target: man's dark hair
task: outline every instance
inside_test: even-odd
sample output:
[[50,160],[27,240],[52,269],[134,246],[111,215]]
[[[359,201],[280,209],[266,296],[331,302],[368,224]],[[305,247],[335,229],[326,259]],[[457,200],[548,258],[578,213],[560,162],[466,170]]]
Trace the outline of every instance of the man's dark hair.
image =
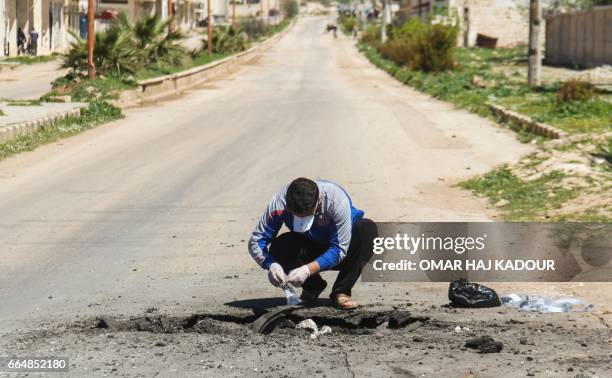
[[286,205],[289,211],[290,211],[294,214],[303,215],[310,213],[314,210],[319,196],[319,190],[317,184],[312,180],[305,178],[297,178],[291,182],[287,190],[286,197]]

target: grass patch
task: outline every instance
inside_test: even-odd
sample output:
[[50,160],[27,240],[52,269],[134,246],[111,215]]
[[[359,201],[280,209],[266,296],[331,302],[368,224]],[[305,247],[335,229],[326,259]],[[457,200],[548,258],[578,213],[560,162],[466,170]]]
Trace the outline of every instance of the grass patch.
[[40,99],[10,99],[5,100],[5,101],[8,106],[40,106],[42,102]]
[[[148,69],[137,72],[135,76],[136,80],[144,80],[177,73],[214,62],[232,55],[231,53],[215,53],[208,55],[204,48],[202,50],[192,55],[190,59],[183,65],[168,67],[149,67]],[[278,24],[267,28],[265,34],[257,37],[255,41],[259,42],[263,41],[287,28],[293,20],[293,18],[289,19],[285,19]]]
[[[359,44],[359,48],[373,64],[389,73],[401,82],[442,100],[451,102],[459,107],[464,108],[483,116],[489,116],[491,113],[486,103],[494,99],[519,94],[525,94],[529,89],[525,86],[517,86],[513,87],[494,85],[484,88],[478,87],[473,84],[473,76],[480,76],[485,82],[496,83],[504,79],[503,75],[485,71],[492,64],[483,58],[475,59],[473,49],[457,49],[456,57],[462,62],[455,70],[436,73],[428,73],[403,67],[383,58],[377,50],[367,44]],[[517,55],[518,49],[509,49],[504,56],[508,56],[510,60]],[[494,55],[488,50],[482,53],[498,59],[500,55]]]
[[166,67],[152,67],[146,70],[139,71],[136,75],[136,80],[143,80],[162,76],[176,73],[213,62],[224,58],[232,54],[220,53],[214,53],[210,55],[204,53],[196,55],[186,64],[180,66]]
[[[608,94],[588,101],[561,102],[557,101],[557,93],[561,85],[554,84],[531,90],[526,84],[524,78],[506,74],[493,68],[500,65],[522,67],[525,63],[527,51],[524,46],[497,49],[465,48],[456,48],[454,54],[456,61],[456,66],[453,70],[436,73],[429,73],[410,69],[383,58],[377,49],[368,44],[360,43],[358,48],[373,64],[387,72],[403,83],[442,100],[451,102],[457,106],[468,110],[482,116],[493,117],[487,102],[496,103],[531,117],[537,121],[549,124],[572,134],[591,132],[605,132],[612,131],[612,123],[609,118],[612,113],[612,104]],[[519,140],[530,141],[535,135],[519,129],[509,124],[515,131],[519,131]]]
[[532,93],[527,96],[511,96],[498,101],[499,104],[514,111],[527,115],[536,121],[552,125],[569,133],[578,133],[605,132],[612,131],[612,122],[609,115],[612,114],[612,104],[602,99],[595,99],[587,101],[565,102],[556,102],[554,93],[543,93]]
[[[119,99],[121,91],[136,88],[138,79],[144,79],[178,72],[198,66],[204,65],[232,54],[214,54],[210,56],[204,53],[193,55],[188,64],[176,65],[169,68],[151,68],[139,71],[135,78],[126,76],[111,76],[98,75],[96,79],[90,80],[74,72],[53,81],[53,90],[36,100],[9,100],[7,105],[22,106],[40,105],[41,102],[52,102],[60,100],[59,96],[70,95],[72,101],[89,103],[87,108],[82,109],[80,116],[69,116],[33,133],[22,135],[4,142],[0,143],[0,160],[21,152],[30,151],[41,145],[51,143],[63,138],[72,136],[101,124],[118,119],[123,117],[121,109],[109,103],[108,100]],[[275,26],[270,28],[269,35],[275,34],[286,28],[293,19],[287,19]],[[48,56],[43,58],[51,60]],[[4,115],[1,110],[0,115]]]
[[120,109],[104,101],[94,101],[86,108],[82,109],[80,116],[70,116],[60,120],[45,128],[29,134],[21,135],[13,139],[0,143],[0,160],[21,152],[30,151],[41,145],[51,143],[60,139],[74,135],[103,123],[118,119],[123,117]]
[[49,55],[33,56],[25,56],[11,57],[1,60],[0,59],[0,63],[5,62],[22,64],[23,65],[28,65],[47,62],[52,61],[58,59],[59,55],[58,53],[53,53]]
[[518,221],[530,221],[546,218],[546,210],[558,208],[566,201],[578,196],[578,190],[566,189],[559,185],[560,181],[564,178],[564,174],[558,171],[554,171],[537,179],[526,181],[515,176],[507,166],[502,166],[481,176],[464,181],[458,184],[462,187],[487,198],[502,210],[502,216],[505,220]]
[[268,37],[272,36],[282,31],[288,27],[293,20],[295,18],[287,18],[282,21],[276,25],[270,28],[268,33]]
[[136,82],[132,80],[128,80],[112,76],[108,77],[99,76],[93,80],[82,78],[75,79],[67,76],[56,79],[53,83],[53,90],[40,99],[44,101],[53,101],[53,97],[64,95],[70,95],[72,101],[83,102],[118,99],[122,90],[132,89],[136,86]]

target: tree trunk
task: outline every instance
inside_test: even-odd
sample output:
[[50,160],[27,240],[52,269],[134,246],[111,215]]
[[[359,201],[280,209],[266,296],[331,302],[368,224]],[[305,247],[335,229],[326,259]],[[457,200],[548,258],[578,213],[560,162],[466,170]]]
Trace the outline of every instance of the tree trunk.
[[529,36],[528,67],[528,85],[532,87],[539,87],[541,84],[541,73],[542,51],[540,40],[540,37],[542,25],[542,13],[540,0],[530,0],[530,13]]

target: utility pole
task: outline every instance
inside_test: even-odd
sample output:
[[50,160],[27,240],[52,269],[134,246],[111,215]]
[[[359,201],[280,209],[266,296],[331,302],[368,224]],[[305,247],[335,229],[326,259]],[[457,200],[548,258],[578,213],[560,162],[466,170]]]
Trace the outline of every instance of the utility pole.
[[236,0],[231,0],[232,2],[232,25],[235,29],[236,25]]
[[[167,9],[168,19],[169,21],[172,17],[173,13],[172,0],[167,0]],[[169,22],[168,25],[168,32],[171,32],[172,30],[172,22]]]
[[88,0],[88,11],[87,15],[88,25],[88,42],[87,59],[88,75],[89,79],[95,79],[96,73],[94,63],[94,0]]
[[530,20],[529,27],[529,40],[528,63],[528,85],[531,87],[539,87],[541,84],[541,75],[542,51],[540,41],[542,18],[542,12],[540,0],[530,0],[530,9],[529,16]]
[[211,4],[211,0],[207,0],[207,41],[208,55],[212,55],[212,19]]

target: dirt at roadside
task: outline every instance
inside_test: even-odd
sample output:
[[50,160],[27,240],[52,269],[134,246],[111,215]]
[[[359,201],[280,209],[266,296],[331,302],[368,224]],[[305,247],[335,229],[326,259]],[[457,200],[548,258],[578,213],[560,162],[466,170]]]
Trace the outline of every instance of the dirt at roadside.
[[612,219],[612,161],[603,154],[603,148],[609,148],[612,138],[612,133],[597,135],[586,135],[570,138],[566,141],[560,140],[550,141],[535,153],[526,156],[517,164],[512,167],[513,172],[520,178],[527,181],[534,180],[557,171],[564,177],[553,184],[550,195],[554,196],[560,189],[573,191],[575,195],[560,206],[547,212],[547,217],[554,219],[586,219],[608,220]]
[[[417,307],[407,304],[386,310],[373,305],[349,314],[325,307],[297,310],[279,322],[270,335],[255,334],[248,325],[258,316],[253,311],[230,309],[225,313],[165,314],[152,307],[140,316],[128,317],[102,315],[72,323],[43,325],[36,331],[15,333],[0,341],[0,351],[5,354],[65,356],[70,357],[71,375],[122,376],[308,376],[387,376],[514,377],[519,376],[606,377],[612,362],[612,335],[610,327],[589,313],[533,314],[502,307],[489,309],[454,309],[444,306]],[[479,336],[489,336],[504,345],[500,353],[485,353],[465,347],[467,341]],[[333,331],[313,339],[308,331],[294,329],[297,322],[311,318],[320,326],[329,325]]]

